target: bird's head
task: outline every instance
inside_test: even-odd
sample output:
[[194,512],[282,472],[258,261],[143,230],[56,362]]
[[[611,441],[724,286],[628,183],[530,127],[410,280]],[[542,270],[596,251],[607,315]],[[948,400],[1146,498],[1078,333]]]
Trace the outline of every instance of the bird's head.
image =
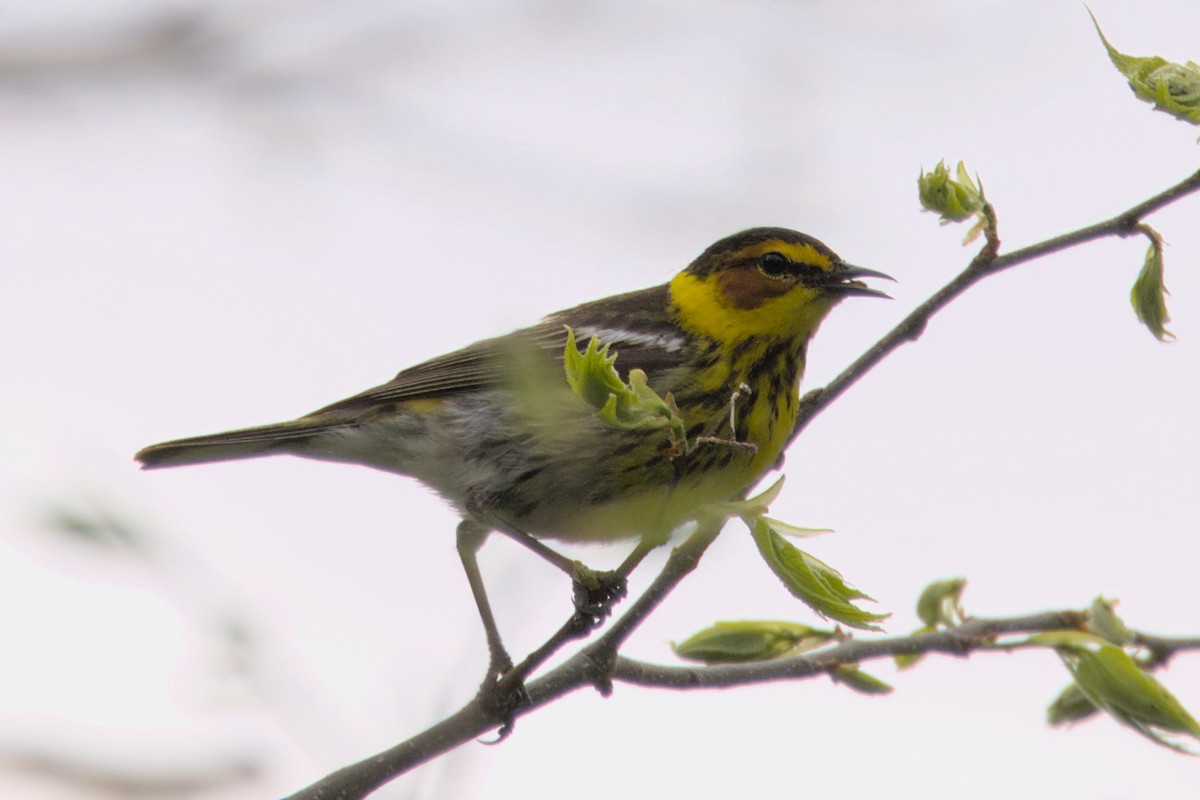
[[715,242],[670,282],[670,292],[682,325],[696,332],[725,342],[755,336],[808,339],[835,304],[846,296],[889,296],[864,284],[859,278],[891,278],[883,273],[847,264],[820,241],[799,232],[781,228],[753,228]]

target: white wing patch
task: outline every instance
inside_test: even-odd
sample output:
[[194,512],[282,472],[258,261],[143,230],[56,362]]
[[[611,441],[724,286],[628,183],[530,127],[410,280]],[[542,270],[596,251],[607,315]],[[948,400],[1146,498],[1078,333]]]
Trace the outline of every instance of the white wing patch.
[[654,347],[669,353],[681,352],[687,342],[683,337],[668,333],[650,333],[611,328],[597,328],[582,326],[578,329],[577,340],[586,340],[596,335],[603,343],[611,343],[618,346],[623,343],[638,346]]

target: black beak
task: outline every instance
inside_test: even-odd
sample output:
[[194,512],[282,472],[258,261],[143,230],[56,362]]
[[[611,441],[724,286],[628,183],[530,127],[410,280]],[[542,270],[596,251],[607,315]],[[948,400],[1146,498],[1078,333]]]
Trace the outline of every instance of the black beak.
[[857,278],[876,278],[895,281],[892,277],[884,273],[866,268],[855,266],[841,262],[836,265],[830,274],[831,278],[836,282],[831,283],[825,287],[827,291],[842,296],[868,296],[892,299],[888,294],[868,286]]

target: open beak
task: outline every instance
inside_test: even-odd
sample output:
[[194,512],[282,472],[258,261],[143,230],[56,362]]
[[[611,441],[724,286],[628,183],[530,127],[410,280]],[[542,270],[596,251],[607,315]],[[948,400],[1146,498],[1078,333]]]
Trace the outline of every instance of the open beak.
[[892,277],[884,273],[866,268],[851,265],[843,262],[836,265],[830,276],[837,282],[831,283],[825,287],[827,291],[842,296],[868,296],[892,299],[889,295],[879,290],[867,286],[858,278],[876,278],[895,281]]

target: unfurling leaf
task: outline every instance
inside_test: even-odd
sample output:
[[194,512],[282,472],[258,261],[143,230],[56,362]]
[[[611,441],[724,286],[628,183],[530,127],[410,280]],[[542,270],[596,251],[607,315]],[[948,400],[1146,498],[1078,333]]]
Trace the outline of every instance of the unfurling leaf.
[[751,529],[752,535],[764,560],[789,591],[819,614],[855,628],[871,630],[881,630],[876,624],[891,615],[870,613],[854,605],[853,600],[872,598],[846,584],[843,578],[836,570],[797,548],[773,530],[766,519],[758,516]]
[[880,679],[865,672],[853,665],[840,665],[829,673],[834,682],[845,685],[858,693],[869,695],[881,695],[888,694],[893,691],[893,687]]
[[1140,668],[1124,649],[1094,635],[1077,631],[1052,631],[1031,636],[1029,642],[1054,647],[1083,694],[1090,702],[1116,719],[1157,743],[1182,752],[1193,753],[1179,739],[1186,736],[1200,740],[1200,725],[1169,691],[1151,675]]
[[970,177],[961,161],[957,165],[957,180],[951,178],[949,169],[942,159],[931,172],[927,173],[922,169],[918,179],[918,196],[923,209],[937,213],[941,216],[941,224],[965,221],[981,210],[985,202],[982,191]]
[[828,528],[809,528],[796,526],[771,517],[762,517],[774,532],[782,536],[794,538],[809,538],[824,534],[833,533],[833,530]]
[[980,184],[971,178],[962,161],[958,163],[956,170],[957,179],[952,179],[943,159],[931,172],[927,173],[922,169],[918,179],[918,196],[923,209],[940,214],[942,226],[976,217],[976,222],[964,237],[963,244],[969,244],[995,223]]
[[1166,289],[1164,284],[1163,243],[1160,236],[1150,228],[1142,226],[1150,240],[1144,263],[1131,291],[1131,302],[1138,320],[1161,342],[1175,337],[1165,329],[1165,324],[1170,321],[1165,302]]
[[766,660],[818,647],[833,639],[836,631],[785,621],[722,621],[700,631],[673,647],[676,654],[683,658],[708,664],[747,662]]
[[568,325],[564,361],[567,381],[573,392],[595,409],[597,416],[613,427],[624,429],[651,429],[670,428],[670,442],[682,453],[688,451],[684,425],[670,397],[663,399],[648,385],[645,373],[638,369],[629,370],[629,384],[622,381],[614,365],[618,355],[609,355],[609,344],[601,348],[597,337],[592,336],[584,352],[578,350],[573,330]]
[[567,327],[568,338],[564,356],[564,364],[568,383],[573,391],[595,409],[601,409],[606,405],[611,395],[629,390],[615,369],[616,354],[609,356],[609,345],[600,348],[598,338],[593,336],[584,352],[578,350],[573,329]]
[[926,626],[935,627],[940,625],[951,626],[962,623],[962,615],[959,603],[966,583],[966,578],[954,578],[931,582],[920,594],[916,607],[917,615]]
[[1047,708],[1047,723],[1052,726],[1068,725],[1083,721],[1094,716],[1100,711],[1087,697],[1077,683],[1072,683],[1064,689]]
[[1200,65],[1189,61],[1185,64],[1169,62],[1158,56],[1138,57],[1122,54],[1110,44],[1092,14],[1093,22],[1113,64],[1127,80],[1131,89],[1138,98],[1152,104],[1157,109],[1195,125],[1200,125]]

